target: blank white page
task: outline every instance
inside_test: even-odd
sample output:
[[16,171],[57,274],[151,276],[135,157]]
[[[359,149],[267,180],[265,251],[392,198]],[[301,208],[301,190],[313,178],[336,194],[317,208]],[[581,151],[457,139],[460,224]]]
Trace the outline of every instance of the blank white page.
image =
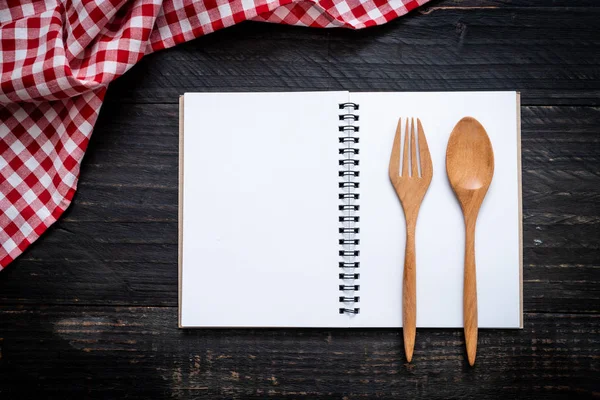
[[180,322],[181,327],[347,327],[351,319],[338,313],[338,202],[338,104],[348,100],[348,92],[321,92],[317,93],[292,93],[188,94],[184,95],[183,184],[183,214]]
[[399,117],[419,117],[423,124],[433,163],[433,179],[421,207],[416,229],[417,295],[417,327],[463,327],[464,228],[461,210],[447,179],[445,164],[446,145],[453,127],[464,116],[474,116],[485,128],[490,138],[495,155],[494,177],[482,206],[477,223],[475,247],[476,253],[479,326],[483,328],[519,328],[521,322],[520,264],[519,160],[517,96],[515,92],[455,92],[451,93],[351,93],[350,100],[360,105],[360,218],[360,262],[360,314],[352,321],[354,327],[400,327],[402,323],[402,280],[405,240],[405,222],[400,203],[388,177],[388,166],[392,143]]

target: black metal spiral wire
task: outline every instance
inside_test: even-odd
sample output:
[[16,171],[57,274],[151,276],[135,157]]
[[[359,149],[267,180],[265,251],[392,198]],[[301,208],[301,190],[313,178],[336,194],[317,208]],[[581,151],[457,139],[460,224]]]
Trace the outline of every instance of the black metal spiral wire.
[[340,314],[354,315],[359,314],[360,310],[356,305],[361,298],[351,293],[359,291],[360,286],[356,283],[361,275],[354,270],[360,267],[360,263],[357,259],[361,252],[356,248],[361,242],[356,236],[360,231],[358,224],[360,219],[356,214],[360,208],[356,203],[359,198],[358,190],[360,186],[357,180],[360,175],[358,170],[359,162],[358,158],[360,138],[357,136],[360,130],[357,124],[360,116],[355,112],[360,109],[358,104],[349,102],[339,104],[339,109],[344,111],[339,116],[339,120],[344,122],[338,127],[342,135],[338,138],[341,145],[339,152],[340,158],[339,162],[340,168],[338,175],[341,179],[337,186],[341,191],[338,196],[341,203],[339,207],[340,215],[338,220],[341,225],[339,229],[340,238],[339,245],[343,247],[338,253],[341,260],[338,267],[343,271],[339,273],[340,284],[338,290],[344,293],[339,297],[339,302],[345,304],[338,309]]

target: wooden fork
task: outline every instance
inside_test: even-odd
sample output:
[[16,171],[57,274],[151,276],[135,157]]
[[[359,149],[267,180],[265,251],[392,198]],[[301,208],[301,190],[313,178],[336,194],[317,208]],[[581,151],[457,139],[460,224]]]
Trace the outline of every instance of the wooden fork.
[[[400,172],[401,117],[398,122],[389,165],[389,176],[401,203],[404,212],[406,223],[406,236],[405,259],[403,278],[403,327],[404,345],[407,361],[411,362],[414,348],[416,329],[416,270],[415,237],[416,223],[420,206],[431,182],[433,171],[431,159],[423,128],[419,119],[417,117],[418,135],[418,141],[414,141],[416,136],[414,118],[411,119],[410,128],[408,118],[406,124],[402,162],[402,172]],[[419,155],[417,159],[417,150]]]

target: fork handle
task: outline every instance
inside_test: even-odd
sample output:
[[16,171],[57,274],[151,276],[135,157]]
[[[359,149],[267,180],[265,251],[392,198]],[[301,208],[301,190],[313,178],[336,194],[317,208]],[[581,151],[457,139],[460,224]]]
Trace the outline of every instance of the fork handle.
[[405,259],[403,277],[403,327],[404,347],[407,361],[411,362],[413,354],[416,332],[416,265],[415,242],[415,224],[407,223],[405,255]]
[[475,223],[466,223],[466,229],[464,279],[463,308],[463,312],[464,330],[466,347],[469,364],[473,366],[475,362],[478,336],[478,322],[477,299],[476,274],[475,249],[474,245],[475,235]]

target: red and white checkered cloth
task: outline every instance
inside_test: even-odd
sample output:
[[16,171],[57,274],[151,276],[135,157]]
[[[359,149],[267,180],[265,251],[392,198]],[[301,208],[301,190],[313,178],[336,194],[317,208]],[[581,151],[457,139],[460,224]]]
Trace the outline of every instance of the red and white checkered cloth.
[[384,23],[404,14],[429,0],[132,0],[7,0],[0,0],[0,270],[20,254],[54,222],[69,205],[76,189],[81,163],[109,83],[129,69],[145,55],[246,20],[250,20],[316,27],[342,27],[358,29]]

